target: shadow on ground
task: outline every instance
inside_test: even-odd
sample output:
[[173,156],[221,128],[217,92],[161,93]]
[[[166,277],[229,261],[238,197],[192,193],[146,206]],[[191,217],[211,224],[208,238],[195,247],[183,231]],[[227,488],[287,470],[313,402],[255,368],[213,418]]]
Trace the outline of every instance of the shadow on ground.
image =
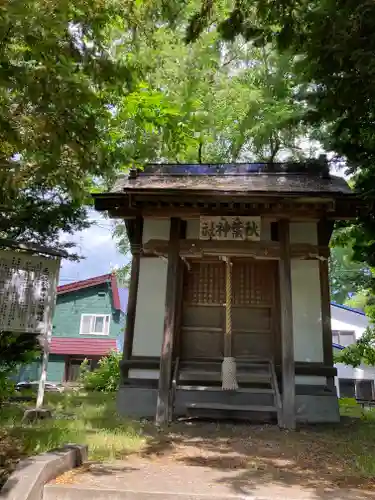
[[341,424],[333,426],[310,426],[302,427],[296,432],[281,431],[275,426],[259,426],[193,421],[175,424],[161,432],[150,425],[145,427],[145,432],[148,436],[147,444],[142,453],[142,457],[164,461],[173,458],[174,463],[207,468],[232,473],[223,475],[222,482],[231,488],[235,494],[248,494],[249,488],[273,483],[277,485],[304,488],[314,492],[316,498],[327,500],[334,499],[340,491],[340,498],[348,498],[362,500],[375,497],[375,422],[363,422],[358,419],[344,418]]

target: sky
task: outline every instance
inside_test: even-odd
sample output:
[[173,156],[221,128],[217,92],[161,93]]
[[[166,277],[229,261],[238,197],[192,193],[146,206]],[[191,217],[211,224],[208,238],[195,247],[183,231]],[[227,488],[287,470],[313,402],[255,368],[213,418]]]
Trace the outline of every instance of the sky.
[[63,260],[60,272],[60,284],[66,284],[74,281],[81,280],[108,273],[117,266],[120,267],[128,262],[128,258],[119,253],[113,240],[111,231],[112,225],[110,219],[106,219],[99,213],[92,210],[89,214],[89,220],[93,223],[91,227],[73,235],[64,236],[63,239],[75,242],[76,246],[75,251],[84,257],[80,262],[74,262]]

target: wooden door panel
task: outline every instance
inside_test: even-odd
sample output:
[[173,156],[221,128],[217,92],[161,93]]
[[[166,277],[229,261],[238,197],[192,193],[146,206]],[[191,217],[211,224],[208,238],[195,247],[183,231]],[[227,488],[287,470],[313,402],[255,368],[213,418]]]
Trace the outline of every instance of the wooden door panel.
[[224,306],[203,306],[185,305],[183,310],[182,325],[184,327],[207,327],[218,328],[222,329],[223,325]]
[[[275,316],[276,308],[275,289],[277,282],[277,263],[273,261],[262,261],[251,259],[233,259],[232,307],[233,356],[238,357],[248,357],[252,356],[269,357],[274,355],[275,347],[275,331],[276,325]],[[185,273],[184,283],[183,306],[181,326],[181,357],[185,359],[200,357],[223,357],[223,351],[225,324],[225,262],[204,261],[198,262],[193,262]]]
[[271,332],[272,325],[271,316],[271,308],[239,307],[233,307],[232,312],[232,329],[233,331],[237,330],[253,332]]
[[270,357],[273,353],[273,338],[272,333],[256,333],[258,332],[250,333],[242,333],[234,332],[232,348],[233,350],[233,356],[237,358],[243,358],[255,356],[258,357]]
[[223,331],[210,331],[203,329],[196,329],[182,328],[182,359],[204,358],[209,357],[223,357]]

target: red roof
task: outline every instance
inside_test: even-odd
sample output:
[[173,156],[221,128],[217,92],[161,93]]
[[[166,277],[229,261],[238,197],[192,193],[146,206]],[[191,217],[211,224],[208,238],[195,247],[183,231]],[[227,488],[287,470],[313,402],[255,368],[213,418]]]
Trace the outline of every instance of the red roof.
[[80,338],[78,339],[74,338],[54,337],[51,339],[50,352],[52,354],[68,355],[93,356],[102,356],[107,354],[112,350],[116,350],[116,339],[105,339],[99,338],[95,339],[89,338]]
[[57,287],[57,294],[60,295],[72,292],[81,290],[87,288],[92,287],[110,282],[111,286],[112,293],[113,299],[113,305],[116,310],[120,310],[121,308],[118,288],[116,276],[114,273],[95,277],[85,280],[78,281]]

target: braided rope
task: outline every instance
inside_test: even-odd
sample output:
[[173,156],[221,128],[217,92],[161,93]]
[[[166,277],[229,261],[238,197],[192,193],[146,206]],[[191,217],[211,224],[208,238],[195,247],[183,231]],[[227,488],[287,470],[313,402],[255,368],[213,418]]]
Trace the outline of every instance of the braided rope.
[[231,337],[232,333],[232,264],[229,258],[226,262],[226,335]]
[[236,390],[238,387],[236,376],[236,365],[235,358],[231,357],[232,329],[232,263],[228,257],[226,260],[226,317],[225,346],[224,359],[222,365],[222,390]]

